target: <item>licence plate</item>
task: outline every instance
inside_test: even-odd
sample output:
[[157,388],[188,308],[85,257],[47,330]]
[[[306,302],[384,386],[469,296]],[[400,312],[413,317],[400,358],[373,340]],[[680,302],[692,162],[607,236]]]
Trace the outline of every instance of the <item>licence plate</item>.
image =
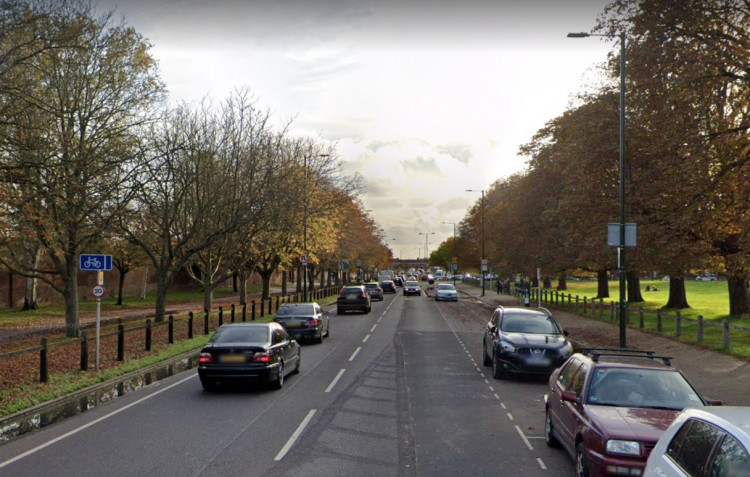
[[304,322],[302,321],[289,321],[285,323],[285,324],[287,328],[297,328],[303,326]]
[[234,364],[237,363],[245,363],[246,361],[246,356],[242,354],[231,354],[227,355],[223,355],[221,359],[222,363]]
[[531,356],[533,357],[528,358],[526,362],[527,365],[532,366],[548,366],[552,363],[551,362],[549,358],[541,357],[537,357]]
[[352,301],[356,300],[359,297],[355,295],[347,295],[346,298],[347,300]]

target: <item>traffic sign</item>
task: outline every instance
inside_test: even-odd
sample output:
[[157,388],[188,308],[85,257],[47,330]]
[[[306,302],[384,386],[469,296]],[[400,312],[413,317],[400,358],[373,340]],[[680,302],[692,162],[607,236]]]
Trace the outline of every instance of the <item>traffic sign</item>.
[[79,269],[83,271],[111,271],[112,267],[112,255],[94,254],[81,254],[79,257]]
[[303,265],[307,265],[308,259],[306,255],[301,255],[300,258],[300,263]]
[[93,287],[92,292],[94,296],[94,297],[99,298],[103,297],[105,292],[105,290],[103,286],[98,285]]

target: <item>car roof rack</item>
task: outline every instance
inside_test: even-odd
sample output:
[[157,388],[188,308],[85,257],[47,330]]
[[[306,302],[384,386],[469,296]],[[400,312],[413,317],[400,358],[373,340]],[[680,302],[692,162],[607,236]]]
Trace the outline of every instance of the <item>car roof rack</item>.
[[671,366],[672,357],[656,355],[654,351],[647,351],[624,348],[583,348],[579,351],[585,355],[590,357],[595,362],[599,362],[599,358],[603,356],[610,357],[643,358],[654,360],[660,360],[667,366]]

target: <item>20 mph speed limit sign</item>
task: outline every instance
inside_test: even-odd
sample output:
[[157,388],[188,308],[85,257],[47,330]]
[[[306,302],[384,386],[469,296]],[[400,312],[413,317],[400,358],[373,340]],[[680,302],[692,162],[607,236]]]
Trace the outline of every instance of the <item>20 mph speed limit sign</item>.
[[94,296],[94,297],[99,298],[103,297],[105,290],[103,286],[102,286],[96,285],[98,286],[93,287],[92,292]]

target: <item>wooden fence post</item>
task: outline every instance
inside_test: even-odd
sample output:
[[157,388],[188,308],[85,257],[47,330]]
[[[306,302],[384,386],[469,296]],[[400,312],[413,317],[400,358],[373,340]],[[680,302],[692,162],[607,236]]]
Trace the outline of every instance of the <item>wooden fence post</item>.
[[277,312],[280,306],[280,296],[278,295],[277,294],[276,299],[275,308]]
[[722,319],[723,336],[724,351],[729,351],[730,349],[730,327],[729,320],[727,319]]
[[[118,344],[117,357],[117,361],[124,361],[124,337],[125,333],[123,324],[118,324],[118,331],[117,338]],[[150,320],[147,320],[147,332],[148,344],[147,351],[150,350]]]
[[600,298],[599,303],[599,319],[603,319],[604,308],[604,304],[603,298]]
[[646,326],[645,325],[644,311],[643,307],[639,307],[639,328],[642,329]]
[[682,318],[679,309],[676,313],[676,317],[675,324],[676,328],[675,329],[675,336],[679,338],[681,336],[682,332]]
[[657,320],[657,330],[660,334],[662,331],[662,314],[661,310],[657,310],[656,314]]
[[242,322],[246,322],[247,318],[247,303],[243,303],[242,306]]
[[219,306],[218,322],[218,326],[222,326],[223,324],[223,307],[221,306]]
[[41,348],[39,358],[40,356],[40,382],[45,384],[48,380],[48,345],[47,338],[42,338],[40,342]]
[[87,335],[86,331],[83,330],[81,340],[81,346],[80,369],[82,371],[88,371],[88,342]]
[[269,315],[273,314],[272,308],[273,302],[273,301],[272,297],[269,296],[268,305],[268,313]]
[[188,326],[188,339],[193,339],[194,335],[193,327],[194,323],[194,316],[192,310],[190,313],[189,311]]
[[173,315],[169,315],[168,320],[168,343],[170,344],[174,344],[174,319]]
[[[145,339],[145,350],[147,351],[151,351],[152,337],[152,329],[151,320],[147,318],[146,322]],[[118,360],[122,360],[119,357],[119,350],[118,353]],[[122,325],[119,326],[122,327]]]
[[575,300],[575,304],[574,313],[578,313],[579,311],[579,297],[580,296],[576,295]]
[[704,337],[704,317],[700,314],[697,319],[698,320],[697,341],[699,343],[703,343]]
[[587,297],[584,296],[583,299],[583,315],[585,315],[587,314],[587,310],[588,306]]
[[235,322],[235,304],[231,304],[230,318],[230,322],[233,323]]
[[256,320],[256,304],[255,300],[252,300],[251,303],[252,308],[251,313],[251,320],[254,321]]
[[261,299],[260,302],[260,316],[262,319],[265,315],[265,303],[263,299]]
[[616,319],[616,309],[615,304],[612,300],[610,303],[610,321],[615,321]]

